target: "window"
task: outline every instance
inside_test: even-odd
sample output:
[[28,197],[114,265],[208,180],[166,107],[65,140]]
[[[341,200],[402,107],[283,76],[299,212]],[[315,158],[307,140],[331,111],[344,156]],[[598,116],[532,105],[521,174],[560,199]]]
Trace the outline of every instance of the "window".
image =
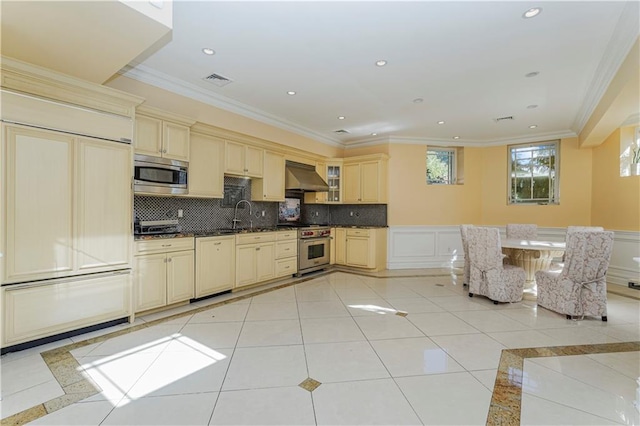
[[559,204],[559,141],[551,141],[531,144],[513,145],[509,146],[509,179],[510,185],[509,204]]
[[427,184],[456,184],[456,148],[430,148],[427,150],[426,161],[426,178]]

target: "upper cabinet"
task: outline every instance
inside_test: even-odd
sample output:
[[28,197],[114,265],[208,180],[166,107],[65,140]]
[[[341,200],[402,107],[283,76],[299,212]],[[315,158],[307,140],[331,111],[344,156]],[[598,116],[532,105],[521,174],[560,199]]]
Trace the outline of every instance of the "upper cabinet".
[[366,156],[346,158],[344,161],[342,182],[344,194],[344,203],[387,203],[387,185],[388,156],[384,154],[375,154]]
[[190,136],[190,154],[188,188],[188,196],[192,197],[209,198],[223,198],[224,182],[223,169],[225,140],[204,134],[194,132]]
[[285,155],[269,151],[264,151],[264,163],[263,178],[259,179],[252,179],[252,189],[251,193],[252,201],[284,201],[285,197]]
[[264,150],[260,148],[237,142],[227,140],[225,143],[225,166],[224,173],[230,175],[252,177],[263,177],[264,161]]
[[329,186],[329,190],[326,192],[311,192],[305,193],[305,203],[310,204],[337,204],[342,203],[342,160],[336,159],[332,159],[327,162],[320,162],[316,163],[316,171]]
[[136,154],[140,154],[189,162],[190,146],[190,131],[189,127],[196,121],[149,107],[141,107],[137,109],[136,118],[134,145]]

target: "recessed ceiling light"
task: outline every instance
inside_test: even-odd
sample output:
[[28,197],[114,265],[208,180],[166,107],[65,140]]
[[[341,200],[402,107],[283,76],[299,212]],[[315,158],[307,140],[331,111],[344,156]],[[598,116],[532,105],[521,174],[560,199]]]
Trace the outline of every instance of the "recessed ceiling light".
[[344,120],[345,118],[345,116],[339,116],[338,119],[340,120]]
[[538,127],[537,125],[530,125],[529,127],[530,129],[534,129]]
[[290,95],[294,95],[297,93],[294,91],[287,91],[287,94]]
[[377,133],[373,132],[375,133],[371,133],[371,136],[377,136]]
[[525,108],[530,109],[534,109],[538,107],[538,105],[534,104],[530,105],[529,105]]
[[209,55],[214,55],[216,53],[213,49],[209,48],[203,48],[202,51],[204,54]]
[[437,124],[441,125],[445,124],[445,121],[438,121]]
[[522,17],[526,19],[532,18],[538,15],[542,12],[542,8],[540,7],[537,7],[529,9],[523,13]]
[[417,98],[413,100],[413,103],[419,104],[417,103],[421,103],[425,100],[422,98]]
[[461,137],[458,136],[454,136],[453,139],[457,140]]
[[379,60],[375,62],[375,65],[379,67],[382,67],[386,65],[387,63],[387,61],[385,60]]
[[525,77],[529,78],[534,77],[540,74],[539,73],[538,71],[537,71],[533,71],[535,72],[532,72],[525,74]]

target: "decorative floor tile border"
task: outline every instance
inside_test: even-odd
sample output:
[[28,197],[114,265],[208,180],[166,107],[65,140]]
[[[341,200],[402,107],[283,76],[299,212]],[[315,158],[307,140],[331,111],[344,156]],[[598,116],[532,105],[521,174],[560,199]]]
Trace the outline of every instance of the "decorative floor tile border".
[[523,373],[524,360],[529,358],[552,357],[578,355],[586,355],[607,353],[640,351],[640,341],[628,342],[565,346],[512,349],[507,349],[502,351],[487,419],[486,425],[519,425],[521,413]]

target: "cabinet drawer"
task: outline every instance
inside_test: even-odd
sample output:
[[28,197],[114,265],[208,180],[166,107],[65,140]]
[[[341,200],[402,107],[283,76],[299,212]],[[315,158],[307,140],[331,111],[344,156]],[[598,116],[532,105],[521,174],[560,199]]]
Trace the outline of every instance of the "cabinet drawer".
[[254,232],[256,233],[252,233],[242,234],[236,235],[236,244],[239,245],[256,243],[267,242],[271,242],[276,240],[276,233],[272,232],[266,233]]
[[136,255],[152,253],[169,252],[185,250],[194,250],[194,238],[188,237],[190,238],[182,238],[164,239],[150,240],[136,241],[135,246],[135,253]]
[[370,234],[370,229],[347,229],[346,234],[347,236],[351,236],[368,237]]
[[297,240],[291,240],[289,241],[282,241],[277,243],[276,248],[276,258],[281,259],[291,257],[297,255]]
[[290,275],[297,273],[297,258],[293,257],[294,258],[281,259],[276,261],[276,276],[278,277]]
[[290,240],[297,240],[297,231],[293,230],[295,231],[282,231],[277,233],[277,241]]

